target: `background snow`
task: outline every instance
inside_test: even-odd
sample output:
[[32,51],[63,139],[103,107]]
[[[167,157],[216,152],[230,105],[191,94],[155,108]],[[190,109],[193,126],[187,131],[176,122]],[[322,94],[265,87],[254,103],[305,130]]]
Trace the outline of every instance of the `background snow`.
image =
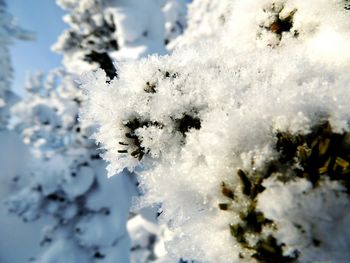
[[[100,159],[94,143],[88,139],[94,127],[84,123],[77,123],[79,108],[84,102],[77,84],[77,74],[110,63],[105,69],[112,77],[113,71],[112,59],[130,60],[154,52],[166,54],[165,41],[170,42],[185,28],[186,1],[176,4],[165,1],[154,1],[147,3],[140,1],[61,1],[57,3],[70,13],[63,18],[70,26],[59,39],[53,49],[63,53],[66,70],[56,69],[47,74],[38,73],[29,77],[26,86],[26,97],[12,108],[13,119],[11,125],[14,131],[21,135],[35,160],[27,168],[16,174],[16,188],[6,198],[6,205],[10,212],[17,214],[23,221],[32,223],[27,227],[36,224],[41,217],[46,219],[40,240],[36,243],[42,247],[41,251],[33,249],[22,256],[31,256],[31,262],[114,262],[118,260],[129,263],[131,242],[136,245],[139,240],[130,240],[126,228],[126,224],[132,195],[137,195],[136,182],[128,172],[111,179],[107,179],[104,162]],[[146,209],[130,216],[130,218],[142,216],[142,220],[135,220],[132,225],[136,239],[140,234],[146,242],[132,247],[132,261],[143,262],[152,262],[166,254],[162,246],[162,231],[158,230],[154,220],[158,209]],[[5,260],[14,263],[18,260],[13,257]],[[149,254],[142,258],[135,256],[141,253]],[[10,69],[9,60],[4,65]],[[13,251],[9,249],[8,254],[12,255]]]

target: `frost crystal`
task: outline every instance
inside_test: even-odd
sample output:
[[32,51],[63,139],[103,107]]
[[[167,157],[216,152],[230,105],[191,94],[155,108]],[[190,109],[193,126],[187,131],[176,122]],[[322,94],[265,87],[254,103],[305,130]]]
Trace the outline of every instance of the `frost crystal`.
[[[350,21],[343,1],[255,0],[222,1],[226,9],[220,32],[202,34],[199,26],[198,33],[205,40],[199,45],[190,21],[188,31],[176,43],[187,48],[177,49],[169,56],[154,56],[138,61],[119,64],[119,78],[107,83],[105,74],[101,71],[84,76],[83,85],[89,100],[83,114],[84,119],[97,124],[99,128],[94,137],[106,151],[103,158],[109,162],[108,170],[111,175],[126,168],[138,172],[141,189],[145,192],[138,205],[161,204],[162,212],[158,221],[167,223],[171,232],[166,243],[166,248],[171,255],[207,262],[347,262],[349,257],[350,235],[346,227],[349,222],[348,208],[350,204],[348,179],[349,167],[349,85],[350,55],[348,48],[350,41]],[[189,15],[195,15],[194,6],[210,5],[204,1],[194,1]],[[210,15],[205,13],[203,21],[211,21]],[[119,142],[127,144],[123,150]]]

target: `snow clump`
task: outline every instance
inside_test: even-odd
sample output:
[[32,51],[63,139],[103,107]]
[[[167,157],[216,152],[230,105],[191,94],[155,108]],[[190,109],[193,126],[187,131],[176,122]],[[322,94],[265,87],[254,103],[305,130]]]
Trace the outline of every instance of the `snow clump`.
[[347,262],[350,249],[350,234],[346,227],[349,223],[350,128],[349,87],[350,53],[348,49],[350,42],[350,20],[343,1],[256,0],[232,1],[221,33],[206,41],[195,41],[167,56],[153,56],[137,61],[118,64],[119,78],[109,82],[102,70],[83,76],[83,87],[89,99],[83,113],[83,118],[98,125],[94,138],[106,151],[103,156],[108,163],[108,173],[112,175],[125,169],[136,172],[144,195],[139,199],[138,206],[161,204],[159,221],[168,225],[171,234],[167,235],[166,248],[171,255],[206,262]]

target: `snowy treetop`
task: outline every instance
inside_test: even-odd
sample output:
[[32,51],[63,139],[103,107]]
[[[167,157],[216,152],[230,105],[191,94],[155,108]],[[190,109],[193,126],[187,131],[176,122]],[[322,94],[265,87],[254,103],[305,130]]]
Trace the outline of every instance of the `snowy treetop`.
[[15,39],[28,40],[33,38],[33,34],[20,28],[15,22],[15,20],[10,13],[7,12],[6,8],[6,4],[4,0],[0,0],[0,126],[6,126],[9,116],[9,107],[15,103],[18,99],[16,95],[12,92],[10,87],[13,74],[13,70],[11,64],[9,51],[9,47]]

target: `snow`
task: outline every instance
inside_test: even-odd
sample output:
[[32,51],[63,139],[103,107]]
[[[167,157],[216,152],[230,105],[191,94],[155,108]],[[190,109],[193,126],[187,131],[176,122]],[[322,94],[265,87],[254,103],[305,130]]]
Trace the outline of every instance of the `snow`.
[[6,127],[9,116],[9,110],[12,105],[18,100],[17,96],[11,91],[10,86],[13,75],[13,71],[10,58],[9,46],[17,39],[24,40],[28,40],[33,38],[32,33],[24,30],[17,25],[16,24],[14,19],[11,14],[7,12],[6,8],[6,4],[4,0],[0,0],[0,5],[0,59],[0,115],[0,127],[2,128]]
[[187,28],[184,30],[183,34],[180,34],[173,42],[169,44],[169,48],[173,49],[176,47],[180,47],[188,45],[192,45],[204,41],[208,41],[209,38],[216,38],[220,33],[231,15],[233,9],[231,6],[234,0],[217,1],[203,0],[195,0],[188,4]]
[[[259,174],[267,171],[270,164],[280,160],[281,152],[276,145],[278,132],[300,136],[310,136],[312,130],[327,121],[334,132],[346,136],[350,129],[349,88],[350,53],[344,48],[350,44],[348,13],[344,10],[342,1],[301,1],[240,0],[221,3],[229,9],[219,33],[215,24],[208,29],[209,37],[199,31],[199,37],[184,36],[172,54],[165,56],[154,55],[144,59],[117,64],[119,77],[109,82],[102,70],[84,75],[82,86],[88,100],[82,114],[83,119],[98,126],[98,130],[93,136],[105,151],[103,158],[109,163],[108,170],[110,176],[125,169],[136,172],[143,194],[137,206],[161,205],[160,223],[167,224],[170,232],[164,245],[170,256],[203,262],[253,262],[269,253],[264,250],[264,245],[280,252],[278,260],[290,260],[297,257],[299,262],[347,262],[350,236],[344,228],[348,221],[349,196],[341,182],[323,177],[315,187],[308,179],[296,177],[288,181],[291,171],[301,165],[297,163],[284,174],[286,182],[275,181],[278,173],[269,174],[269,179],[259,178]],[[244,180],[261,180],[264,190],[249,198]],[[260,230],[250,230],[245,219],[253,213],[264,223]],[[226,187],[235,193],[235,201],[228,199]],[[246,231],[241,238],[237,233],[239,226]],[[300,224],[306,232],[301,234],[294,223]],[[200,1],[195,1],[192,6],[199,5]]]
[[[111,262],[120,258],[129,261],[129,239],[126,229],[126,224],[134,186],[127,172],[110,180],[106,178],[105,165],[100,158],[95,146],[88,137],[93,127],[77,122],[79,107],[82,102],[81,94],[75,81],[76,77],[61,70],[54,70],[47,75],[39,74],[29,79],[27,86],[28,94],[27,98],[16,105],[13,110],[16,118],[13,124],[15,129],[23,138],[36,158],[28,169],[17,175],[20,179],[29,181],[7,198],[7,208],[26,222],[36,221],[42,217],[50,219],[48,225],[43,233],[40,244],[43,248],[38,255],[33,254],[38,262],[61,262],[63,254],[71,261],[95,262],[103,259],[103,262]],[[116,198],[110,199],[111,195]]]
[[188,0],[56,0],[67,13],[63,19],[69,26],[52,49],[63,54],[64,69],[55,69],[46,74],[40,72],[30,76],[26,84],[27,96],[13,106],[18,99],[10,90],[12,73],[7,46],[15,39],[29,39],[32,35],[16,26],[0,0],[0,146],[0,196],[4,203],[0,208],[0,261],[15,263],[27,260],[43,263],[79,262],[94,263],[100,262],[165,263],[192,262],[213,263],[252,262],[321,262],[348,263],[350,247],[349,217],[350,199],[350,110],[349,106],[350,34],[348,2],[343,0],[226,0],[220,1]]
[[[26,170],[31,160],[28,149],[21,141],[19,137],[10,131],[2,130],[0,133],[0,143],[3,149],[0,153],[0,165],[1,169],[0,176],[0,198],[2,201],[0,204],[0,237],[0,262],[11,262],[16,263],[23,262],[32,257],[33,253],[39,253],[39,240],[38,233],[42,222],[35,224],[30,227],[13,216],[9,214],[5,205],[4,202],[17,189],[18,185],[24,184],[27,182],[18,182],[18,174]],[[21,253],[18,253],[18,247],[21,247]]]
[[[296,249],[301,252],[301,262],[313,262],[321,260],[331,262],[347,262],[349,257],[348,251],[349,245],[349,233],[345,225],[349,223],[349,217],[348,210],[350,205],[348,196],[338,184],[333,182],[327,181],[318,189],[312,189],[312,185],[305,180],[301,180],[293,182],[286,186],[281,183],[269,179],[264,184],[268,190],[264,191],[259,198],[258,202],[258,206],[264,213],[267,217],[273,219],[280,227],[277,235],[281,241],[287,245],[291,250]],[[312,245],[315,240],[322,240],[318,246]],[[280,202],[272,202],[268,200],[280,200]],[[332,238],[328,239],[331,233]]]
[[[107,52],[113,60],[120,61],[135,59],[154,53],[161,54],[167,54],[164,43],[165,35],[165,29],[164,25],[167,20],[168,31],[177,23],[177,27],[183,23],[184,15],[183,15],[186,3],[179,3],[179,6],[171,6],[170,2],[166,1],[152,0],[146,2],[137,0],[127,1],[114,0],[104,1],[71,1],[59,0],[59,5],[72,13],[67,15],[63,18],[71,27],[62,34],[57,42],[53,47],[54,51],[64,53],[64,58],[63,63],[68,70],[76,74],[80,74],[91,69],[96,69],[99,65],[89,62],[86,57],[91,51]],[[168,41],[174,38],[178,35],[174,31],[167,37]]]
[[131,256],[132,257],[131,262],[138,263],[153,261],[157,262],[166,259],[166,251],[163,244],[162,240],[157,240],[156,236],[160,236],[164,235],[164,229],[149,221],[139,214],[130,219],[127,224],[128,233],[132,237],[131,250],[132,251]]
[[[17,26],[15,20],[6,10],[6,3],[2,0],[0,0],[0,143],[1,147],[0,154],[0,227],[0,262],[11,262],[16,263],[23,262],[31,257],[33,253],[39,252],[38,239],[36,235],[40,226],[41,221],[30,228],[24,223],[18,220],[9,214],[3,202],[18,189],[19,185],[27,183],[19,179],[19,174],[27,170],[29,164],[32,160],[30,156],[28,148],[24,145],[19,137],[13,132],[7,129],[10,118],[10,108],[20,99],[11,90],[11,82],[13,75],[13,71],[10,58],[9,46],[17,39],[24,40],[32,39],[33,35]],[[21,247],[21,253],[18,253],[18,247]]]
[[[146,2],[140,1],[71,1],[61,0],[57,3],[69,13],[64,16],[64,20],[70,27],[59,38],[53,49],[63,54],[63,62],[65,69],[55,69],[46,74],[39,72],[28,77],[26,85],[27,94],[25,98],[13,107],[12,112],[14,119],[12,125],[15,131],[19,133],[30,149],[32,155],[37,158],[28,171],[19,175],[20,179],[27,178],[29,182],[16,191],[7,201],[7,208],[25,221],[36,221],[41,217],[50,218],[50,224],[44,229],[41,244],[43,248],[35,257],[38,262],[61,262],[65,254],[68,261],[97,262],[114,262],[118,260],[125,262],[134,261],[154,261],[165,255],[161,238],[162,232],[157,230],[154,218],[158,210],[151,209],[147,212],[133,212],[142,214],[143,221],[137,223],[149,225],[142,233],[147,242],[141,250],[150,254],[151,258],[137,258],[137,252],[129,251],[130,243],[138,241],[129,238],[126,228],[132,195],[137,195],[135,176],[127,171],[120,171],[118,177],[107,179],[104,162],[99,157],[100,152],[89,137],[95,126],[78,120],[78,110],[85,103],[81,92],[77,87],[77,74],[100,66],[106,71],[110,80],[117,75],[111,59],[132,60],[151,53],[166,54],[164,41],[166,36],[164,25],[167,18],[168,30],[172,30],[174,25],[179,26],[183,21],[185,2],[178,6],[169,6],[166,1],[155,0]],[[170,40],[176,37],[177,32],[171,32]],[[167,5],[167,17],[162,13]],[[180,17],[177,12],[183,12]]]
[[175,39],[179,36],[182,35],[187,27],[187,9],[188,1],[184,0],[168,0],[165,4],[162,9],[165,17],[165,33],[166,37],[165,42],[169,43]]

